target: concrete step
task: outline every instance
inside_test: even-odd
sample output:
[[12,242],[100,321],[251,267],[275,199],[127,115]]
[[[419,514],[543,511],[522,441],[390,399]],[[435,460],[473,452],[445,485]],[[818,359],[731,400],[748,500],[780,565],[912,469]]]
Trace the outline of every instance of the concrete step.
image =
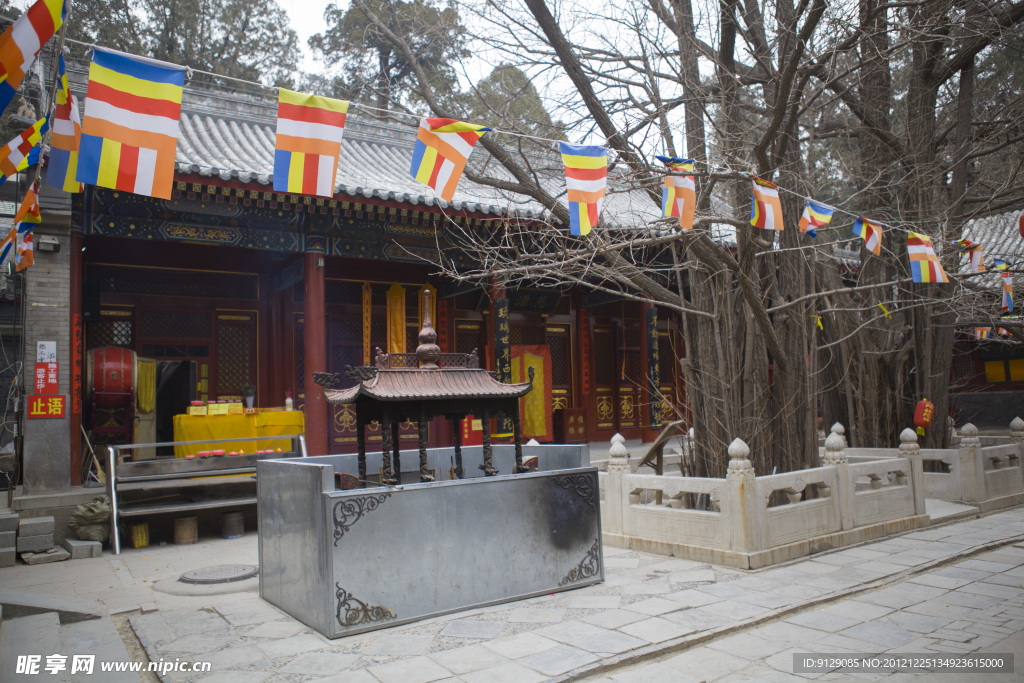
[[[51,612],[7,619],[0,622],[0,681],[14,681],[42,676],[49,681],[70,682],[70,658],[64,661],[65,669],[51,674],[46,668],[47,656],[67,654],[62,648],[61,629],[58,614]],[[27,676],[23,673],[17,673],[18,656],[40,655],[36,676]]]
[[926,506],[926,513],[930,516],[932,525],[943,524],[953,521],[975,518],[980,516],[981,512],[978,507],[970,505],[945,501],[937,499],[926,498],[925,502]]
[[93,673],[78,672],[69,677],[72,682],[96,681],[100,679],[104,681],[138,682],[140,678],[137,673],[125,672],[103,672],[103,663],[130,663],[131,659],[123,642],[112,620],[108,616],[97,620],[82,621],[61,626],[61,633],[63,645],[62,653],[68,655],[69,669],[73,655],[95,655]]

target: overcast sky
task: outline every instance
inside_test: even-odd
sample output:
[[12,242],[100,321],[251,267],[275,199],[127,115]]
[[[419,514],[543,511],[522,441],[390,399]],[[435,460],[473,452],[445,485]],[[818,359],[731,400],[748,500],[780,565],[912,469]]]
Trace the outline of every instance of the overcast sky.
[[[324,11],[331,0],[278,0],[279,5],[289,14],[291,26],[298,34],[303,56],[300,62],[300,68],[307,72],[315,72],[320,70],[320,66],[314,62],[308,47],[308,41],[311,36],[323,30],[324,26]],[[338,4],[347,5],[347,0],[337,0]]]

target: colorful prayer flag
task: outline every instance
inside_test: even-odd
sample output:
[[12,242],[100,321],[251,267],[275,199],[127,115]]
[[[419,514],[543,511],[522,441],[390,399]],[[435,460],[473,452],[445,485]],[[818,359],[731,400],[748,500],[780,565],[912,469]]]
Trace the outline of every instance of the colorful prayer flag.
[[565,171],[570,218],[570,234],[577,236],[587,235],[598,222],[605,196],[607,175],[607,149],[599,146],[579,146],[561,142],[559,144]]
[[4,110],[12,100],[40,49],[62,26],[66,13],[65,0],[38,0],[0,36],[0,111]]
[[14,253],[14,249],[17,239],[17,226],[15,225],[3,239],[0,243],[0,269],[6,264],[9,256]]
[[782,209],[776,184],[751,175],[753,193],[750,223],[755,227],[764,229],[780,231],[784,229]]
[[854,223],[852,231],[855,236],[861,237],[864,241],[864,246],[871,251],[877,256],[880,255],[881,245],[882,228],[880,224],[874,223],[862,217],[858,217]]
[[983,340],[988,338],[991,332],[992,327],[976,327],[975,330],[975,338],[978,340]]
[[805,209],[799,222],[800,231],[813,238],[816,238],[816,229],[825,226],[831,221],[834,211],[834,207],[808,199],[806,205]]
[[171,198],[182,96],[185,77],[184,67],[95,46],[90,69],[76,180],[93,185],[167,199]]
[[274,175],[274,190],[279,191],[333,197],[337,167],[349,102],[280,89],[276,133]]
[[34,264],[34,227],[41,222],[38,200],[38,184],[34,182],[27,192],[20,208],[15,217],[14,222],[17,226],[16,263],[16,271],[20,272]]
[[53,187],[71,193],[81,193],[85,187],[76,180],[76,176],[81,136],[81,122],[79,115],[77,98],[70,93],[63,54],[58,59],[59,76],[55,100],[56,105],[52,118],[52,131],[46,178],[47,183]]
[[953,242],[961,253],[968,255],[971,267],[971,272],[977,273],[986,271],[985,270],[981,245],[965,238]]
[[447,118],[422,118],[413,152],[410,173],[418,181],[431,187],[446,201],[452,201],[458,183],[475,144],[491,128]]
[[913,280],[915,283],[948,282],[948,278],[934,251],[930,238],[918,233],[908,232],[907,246]]
[[33,164],[38,163],[38,145],[48,129],[48,121],[44,118],[38,120],[31,126],[6,144],[0,151],[0,185],[9,177]]
[[1013,278],[1011,273],[1007,272],[1000,273],[1003,279],[1002,305],[1001,307],[1003,311],[1011,312],[1014,310],[1013,301]]
[[1013,264],[1003,259],[993,259],[993,268],[998,271],[1005,271]]
[[[692,229],[696,202],[695,181],[692,175],[667,175],[664,180],[663,199],[663,217],[679,217],[681,229]],[[672,170],[684,173],[693,171],[693,159],[658,156],[656,158],[661,161]]]

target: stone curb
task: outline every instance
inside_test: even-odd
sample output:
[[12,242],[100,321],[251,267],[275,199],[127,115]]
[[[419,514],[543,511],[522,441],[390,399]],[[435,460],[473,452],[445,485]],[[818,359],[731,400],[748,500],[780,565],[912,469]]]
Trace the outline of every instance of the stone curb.
[[577,668],[547,680],[556,683],[580,680],[598,674],[612,671],[669,654],[681,652],[728,635],[732,635],[754,627],[760,626],[812,608],[897,583],[907,578],[986,551],[1024,541],[1024,534],[972,547],[949,557],[936,559],[911,568],[821,596],[778,611],[729,626],[725,626],[693,636],[683,636],[660,643],[645,646]]
[[[135,615],[128,617],[128,623],[131,629],[140,642],[150,662],[160,661],[161,657],[159,652],[155,646],[146,637],[142,628],[137,626]],[[158,672],[154,672],[162,683],[174,683],[168,675]],[[141,610],[138,606],[134,606],[134,610]]]

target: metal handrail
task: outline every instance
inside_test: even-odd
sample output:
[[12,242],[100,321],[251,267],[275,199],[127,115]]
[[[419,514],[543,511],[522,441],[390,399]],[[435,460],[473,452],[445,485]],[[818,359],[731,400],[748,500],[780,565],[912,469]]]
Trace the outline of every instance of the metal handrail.
[[207,439],[195,441],[179,441],[137,444],[111,445],[110,447],[120,450],[131,450],[141,448],[147,448],[163,446],[171,446],[201,444],[218,443],[271,440],[282,439],[292,439],[296,436],[303,436],[292,434],[290,435],[280,435],[240,437],[223,439]]

